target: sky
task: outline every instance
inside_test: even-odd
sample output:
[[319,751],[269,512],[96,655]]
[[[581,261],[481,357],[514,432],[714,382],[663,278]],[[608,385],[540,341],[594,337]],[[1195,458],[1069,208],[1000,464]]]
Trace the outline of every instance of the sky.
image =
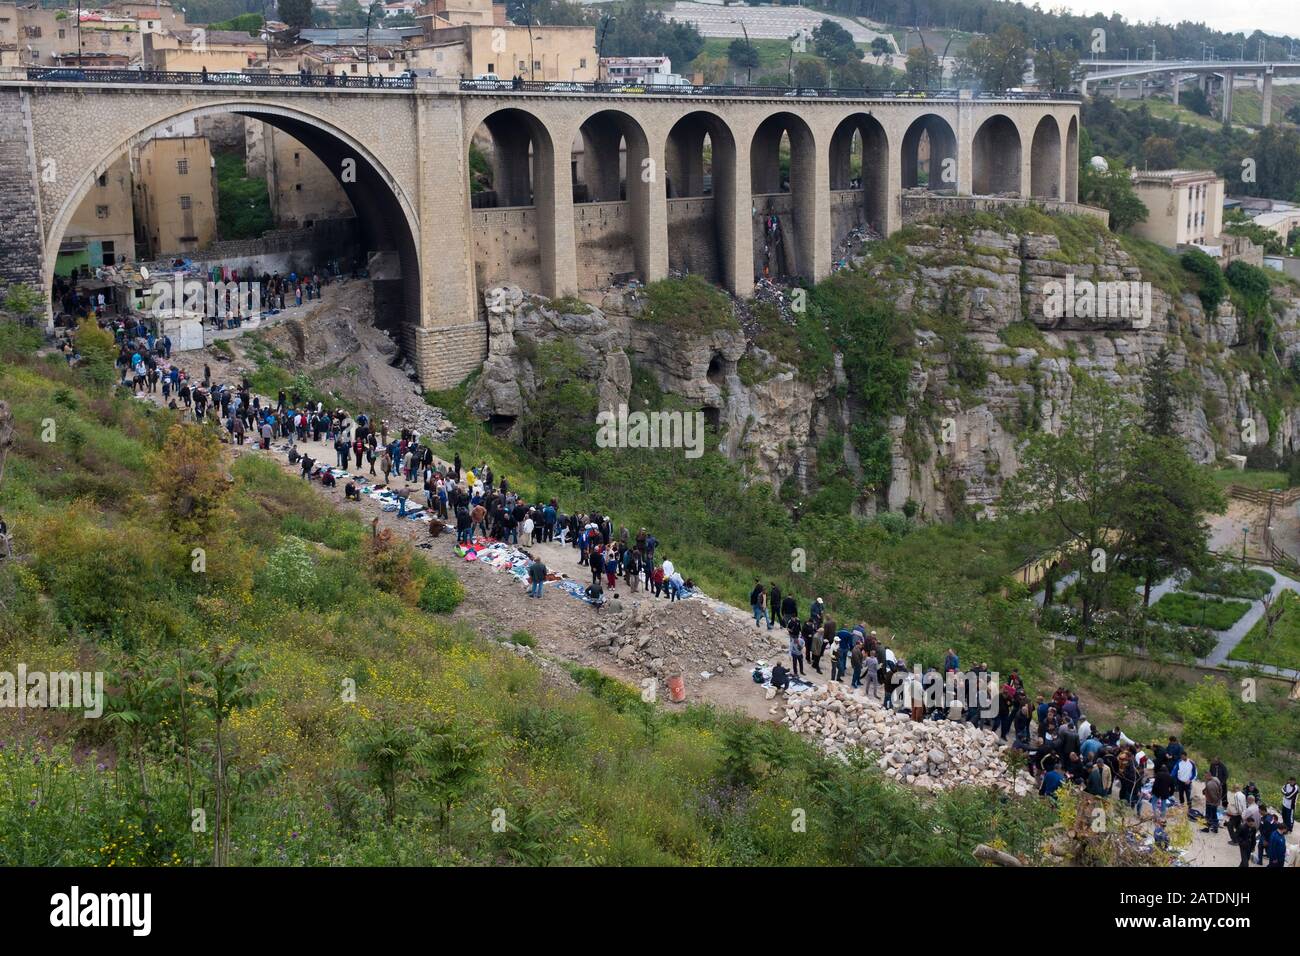
[[1105,14],[1118,13],[1130,22],[1148,22],[1156,20],[1169,25],[1182,21],[1204,22],[1212,28],[1228,32],[1243,31],[1248,34],[1259,28],[1270,34],[1300,37],[1300,0],[1251,0],[1231,4],[1223,0],[1044,0],[1043,7],[1049,10],[1063,5],[1075,13],[1086,14],[1100,12]]

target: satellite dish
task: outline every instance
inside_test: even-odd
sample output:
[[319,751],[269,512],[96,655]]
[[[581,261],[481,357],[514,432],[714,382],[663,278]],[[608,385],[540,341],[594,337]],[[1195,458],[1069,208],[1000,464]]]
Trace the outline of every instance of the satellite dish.
[[142,279],[146,281],[149,279],[149,269],[145,266],[141,266],[139,271]]

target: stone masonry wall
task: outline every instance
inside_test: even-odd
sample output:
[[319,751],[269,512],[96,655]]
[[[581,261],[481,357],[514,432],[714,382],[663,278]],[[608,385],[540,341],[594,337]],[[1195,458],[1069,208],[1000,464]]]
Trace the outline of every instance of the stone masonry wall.
[[0,281],[26,283],[37,289],[43,288],[43,240],[39,207],[37,203],[37,172],[31,146],[29,100],[26,93],[18,90],[0,90],[0,177]]

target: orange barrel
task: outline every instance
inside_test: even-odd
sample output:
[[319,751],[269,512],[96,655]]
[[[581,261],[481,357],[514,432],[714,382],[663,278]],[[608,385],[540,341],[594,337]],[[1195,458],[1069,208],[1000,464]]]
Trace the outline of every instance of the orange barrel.
[[682,703],[686,697],[684,679],[680,662],[675,658],[669,661],[669,675],[666,680],[670,700],[675,703]]

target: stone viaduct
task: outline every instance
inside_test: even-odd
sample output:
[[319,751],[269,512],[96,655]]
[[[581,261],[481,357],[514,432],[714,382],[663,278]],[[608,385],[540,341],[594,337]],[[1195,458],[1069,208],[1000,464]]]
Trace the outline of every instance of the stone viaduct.
[[[1079,107],[1077,99],[998,96],[765,97],[695,93],[649,95],[567,92],[459,91],[420,79],[413,89],[333,89],[236,85],[121,84],[0,80],[0,278],[49,287],[60,242],[72,215],[95,181],[120,155],[170,123],[217,112],[232,112],[268,122],[298,139],[336,172],[355,209],[377,287],[426,386],[449,387],[477,368],[487,352],[481,289],[503,280],[555,297],[631,275],[647,283],[679,269],[703,274],[741,297],[751,293],[757,275],[798,275],[814,281],[830,274],[834,247],[855,226],[866,224],[885,234],[902,226],[902,193],[918,186],[961,196],[998,195],[1066,202],[1077,200]],[[488,144],[492,189],[473,196],[470,142]]]

